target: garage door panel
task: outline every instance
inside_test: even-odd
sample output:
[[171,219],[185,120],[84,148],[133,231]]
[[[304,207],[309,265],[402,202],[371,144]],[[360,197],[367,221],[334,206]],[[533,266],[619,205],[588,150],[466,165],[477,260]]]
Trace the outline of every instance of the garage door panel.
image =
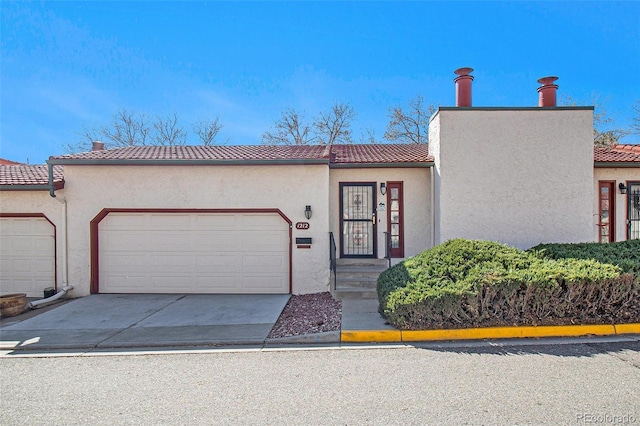
[[148,255],[131,252],[124,255],[117,252],[107,253],[103,256],[103,260],[101,262],[101,267],[111,271],[115,271],[122,270],[126,271],[135,270],[131,267],[142,267],[148,263],[147,256]]
[[47,256],[49,256],[50,251],[53,241],[53,236],[41,236],[39,237],[35,237],[32,241],[31,249],[33,253],[37,254],[38,253],[46,253]]
[[242,266],[242,261],[237,255],[225,254],[220,253],[220,254],[213,253],[204,255],[199,254],[196,259],[196,265],[198,266],[199,270],[215,272],[221,268],[237,268]]
[[51,234],[51,224],[43,218],[3,218],[3,222],[7,225],[0,227],[0,231],[2,235],[11,235],[22,236],[26,235],[31,236],[42,234],[47,235]]
[[164,232],[160,230],[149,230],[149,231],[138,233],[136,237],[138,241],[138,245],[142,244],[153,250],[189,250],[192,246],[192,240],[193,236],[188,233],[178,232]]
[[111,290],[111,292],[118,293],[139,293],[143,291],[136,291],[137,288],[143,288],[145,284],[149,282],[149,277],[145,276],[135,276],[122,274],[121,275],[113,273],[103,279],[105,281],[100,283]]
[[45,217],[2,217],[0,221],[0,293],[4,294],[21,292],[26,294],[30,297],[42,297],[45,288],[55,286],[55,228]]
[[110,214],[108,222],[103,220],[100,224],[101,229],[106,230],[138,230],[144,228],[148,220],[148,216],[122,215],[116,215]]
[[114,252],[118,252],[137,251],[143,248],[146,248],[146,242],[138,233],[131,231],[127,232],[107,230],[100,234],[103,243],[104,249]]
[[226,231],[214,232],[208,231],[210,232],[204,232],[196,237],[198,246],[202,248],[200,251],[204,250],[214,252],[235,252],[243,250],[243,242],[237,237],[238,233],[237,232]]
[[[166,213],[111,213],[102,220],[99,229],[99,257],[100,291],[114,293],[287,293],[289,289],[289,226],[279,214],[197,213],[182,214]],[[131,223],[135,223],[138,228],[132,228]],[[136,219],[129,222],[130,217]]]
[[192,253],[186,252],[187,253],[171,254],[151,254],[149,261],[150,265],[155,266],[157,270],[161,271],[167,269],[171,270],[186,271],[194,267],[196,263]]
[[[285,242],[285,237],[280,233],[260,231],[255,232],[242,233],[242,245],[245,249],[250,250],[253,248],[259,248],[265,251],[274,250],[282,247]],[[288,234],[286,238],[288,241]]]
[[257,276],[248,276],[243,279],[243,287],[246,288],[252,289],[256,292],[268,293],[275,292],[277,289],[282,287],[285,283],[283,282],[281,277]]
[[39,237],[35,236],[19,236],[13,235],[9,241],[3,239],[2,244],[2,250],[10,250],[16,253],[20,252],[25,253],[30,253],[35,246],[35,239]]
[[[15,273],[28,275],[32,273],[34,274],[32,280],[42,280],[42,275],[53,276],[55,272],[53,265],[48,258],[36,257],[32,257],[30,258],[16,259],[13,263],[13,272]],[[50,282],[48,286],[52,285]]]
[[284,256],[270,255],[246,255],[242,257],[242,266],[246,268],[258,268],[264,271],[271,269],[272,270],[280,270],[286,264]]

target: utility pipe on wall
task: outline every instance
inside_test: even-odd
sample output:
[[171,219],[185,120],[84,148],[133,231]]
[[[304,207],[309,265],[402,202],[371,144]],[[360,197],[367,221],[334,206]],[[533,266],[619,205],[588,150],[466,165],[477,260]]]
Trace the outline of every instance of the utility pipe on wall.
[[431,207],[430,205],[431,221],[431,248],[436,245],[436,226],[435,203],[435,197],[436,199],[435,190],[436,186],[435,185],[435,174],[434,170],[436,165],[433,165],[430,169],[430,201]]
[[69,291],[73,289],[73,286],[64,286],[61,291],[52,296],[48,298],[34,301],[31,302],[26,306],[30,309],[36,309],[40,307],[43,307],[55,302],[60,299],[66,296]]

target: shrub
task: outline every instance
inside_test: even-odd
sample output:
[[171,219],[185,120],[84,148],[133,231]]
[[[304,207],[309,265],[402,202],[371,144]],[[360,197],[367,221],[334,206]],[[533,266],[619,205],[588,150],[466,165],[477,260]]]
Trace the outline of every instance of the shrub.
[[640,240],[629,240],[629,241],[610,243],[590,243],[568,244],[542,244],[532,248],[528,251],[540,253],[540,256],[552,259],[574,258],[579,259],[592,259],[602,263],[607,263],[617,265],[625,272],[632,273],[640,277]]
[[640,284],[631,274],[622,274],[621,267],[601,263],[591,259],[548,259],[536,251],[526,252],[493,242],[456,239],[442,244],[390,268],[381,274],[378,280],[378,292],[381,313],[393,325],[402,329],[412,329],[501,325],[534,325],[568,323],[626,322],[640,320]]

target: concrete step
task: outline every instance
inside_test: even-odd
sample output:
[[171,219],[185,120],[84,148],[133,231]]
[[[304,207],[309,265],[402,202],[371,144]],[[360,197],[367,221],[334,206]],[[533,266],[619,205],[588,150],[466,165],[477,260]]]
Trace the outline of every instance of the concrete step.
[[346,270],[338,269],[336,272],[336,276],[338,280],[344,280],[354,279],[371,280],[376,281],[380,274],[380,272],[374,271],[369,271],[355,272]]
[[378,276],[387,268],[388,264],[386,259],[371,259],[352,258],[348,259],[337,259],[336,276],[336,288],[333,295],[340,300],[372,300],[377,299],[377,294],[376,290]]
[[347,299],[351,300],[356,299],[377,299],[377,293],[374,289],[352,288],[344,287],[342,288],[337,288],[334,292],[334,297],[338,300],[343,300]]
[[344,272],[350,272],[357,273],[362,272],[367,273],[371,272],[382,273],[387,269],[386,266],[372,265],[337,265],[337,271]]
[[336,281],[336,288],[347,288],[352,287],[372,289],[375,290],[377,286],[377,279],[373,278],[351,277],[343,278],[345,277],[339,277]]

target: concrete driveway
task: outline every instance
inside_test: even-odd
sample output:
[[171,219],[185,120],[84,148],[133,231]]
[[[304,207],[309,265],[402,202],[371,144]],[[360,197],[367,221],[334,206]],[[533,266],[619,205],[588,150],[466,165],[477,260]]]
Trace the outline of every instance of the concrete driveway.
[[291,295],[177,295],[107,294],[89,296],[77,299],[21,321],[10,322],[4,321],[0,331],[0,348],[5,349],[67,349],[188,346],[227,344],[263,344]]

